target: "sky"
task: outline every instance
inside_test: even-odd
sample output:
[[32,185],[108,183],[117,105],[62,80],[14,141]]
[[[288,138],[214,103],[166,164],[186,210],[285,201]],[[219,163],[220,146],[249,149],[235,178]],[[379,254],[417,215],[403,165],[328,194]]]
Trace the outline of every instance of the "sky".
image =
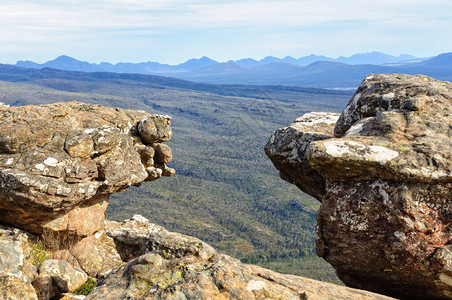
[[226,61],[231,59],[250,58],[260,59],[270,55],[279,57],[292,56],[297,58],[311,54],[325,55],[330,57],[349,56],[355,53],[378,51],[394,55],[406,53],[421,57],[428,57],[452,51],[452,1],[448,0],[287,0],[218,0],[214,1],[154,0],[4,0],[0,2],[0,63],[14,63],[18,60],[30,60],[40,63],[53,59],[60,55],[66,55],[89,62],[133,62],[156,61],[163,63],[177,64],[192,58],[207,56],[218,61]]

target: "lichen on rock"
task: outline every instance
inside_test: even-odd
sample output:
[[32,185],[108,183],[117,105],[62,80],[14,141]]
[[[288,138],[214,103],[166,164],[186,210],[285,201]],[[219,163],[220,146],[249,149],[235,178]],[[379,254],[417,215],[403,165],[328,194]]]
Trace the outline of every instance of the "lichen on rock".
[[304,116],[301,120],[316,118],[311,122],[295,123],[274,133],[265,148],[266,153],[280,172],[282,177],[319,200],[322,204],[317,215],[317,254],[331,263],[335,268],[340,279],[350,286],[409,299],[452,299],[451,268],[452,254],[450,250],[452,218],[452,83],[439,81],[422,75],[377,74],[366,77],[336,122],[324,118],[323,127],[319,129],[318,113]]

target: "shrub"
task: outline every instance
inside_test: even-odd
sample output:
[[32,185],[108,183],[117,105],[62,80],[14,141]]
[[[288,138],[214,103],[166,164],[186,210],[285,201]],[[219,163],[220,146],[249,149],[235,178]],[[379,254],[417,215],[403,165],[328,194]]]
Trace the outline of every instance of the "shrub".
[[49,258],[49,254],[46,250],[44,245],[41,240],[37,240],[35,243],[31,243],[31,256],[32,264],[36,266],[38,266],[43,263],[43,262]]
[[74,293],[78,295],[85,295],[85,296],[92,292],[93,288],[96,286],[97,282],[91,278],[88,278],[88,279],[82,286],[77,289]]

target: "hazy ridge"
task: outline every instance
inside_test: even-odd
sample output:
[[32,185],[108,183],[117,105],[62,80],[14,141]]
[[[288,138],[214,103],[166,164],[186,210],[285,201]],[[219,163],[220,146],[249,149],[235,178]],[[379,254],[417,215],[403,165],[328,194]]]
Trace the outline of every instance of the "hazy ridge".
[[259,61],[252,59],[244,59],[220,63],[209,58],[191,59],[181,64],[173,66],[156,62],[130,63],[118,63],[114,65],[106,62],[97,64],[80,61],[67,56],[62,56],[43,64],[39,64],[29,61],[18,61],[15,66],[35,69],[50,68],[70,71],[132,73],[162,75],[198,82],[218,84],[278,85],[329,88],[355,88],[365,76],[371,73],[389,73],[424,74],[442,80],[451,80],[452,76],[449,71],[452,66],[452,53],[445,53],[432,58],[419,58],[409,55],[402,55],[397,57],[377,52],[371,52],[362,54],[356,54],[349,57],[329,58],[324,56],[312,55],[296,59],[291,57],[279,58],[269,56]]

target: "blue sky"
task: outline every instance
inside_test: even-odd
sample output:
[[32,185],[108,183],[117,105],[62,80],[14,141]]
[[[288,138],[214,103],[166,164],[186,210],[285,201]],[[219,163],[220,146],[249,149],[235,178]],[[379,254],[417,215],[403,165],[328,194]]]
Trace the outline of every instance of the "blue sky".
[[63,54],[91,62],[125,62],[158,61],[164,63],[176,64],[194,57],[207,56],[219,61],[249,57],[259,59],[269,55],[281,57],[288,55],[298,58],[312,53],[334,57],[345,56],[360,52],[379,51],[395,55],[406,53],[424,57],[452,51],[452,0],[379,0],[287,0],[271,1],[241,0],[195,1],[173,0],[78,0],[15,0],[0,2],[0,63],[13,63],[22,59],[44,62]]

